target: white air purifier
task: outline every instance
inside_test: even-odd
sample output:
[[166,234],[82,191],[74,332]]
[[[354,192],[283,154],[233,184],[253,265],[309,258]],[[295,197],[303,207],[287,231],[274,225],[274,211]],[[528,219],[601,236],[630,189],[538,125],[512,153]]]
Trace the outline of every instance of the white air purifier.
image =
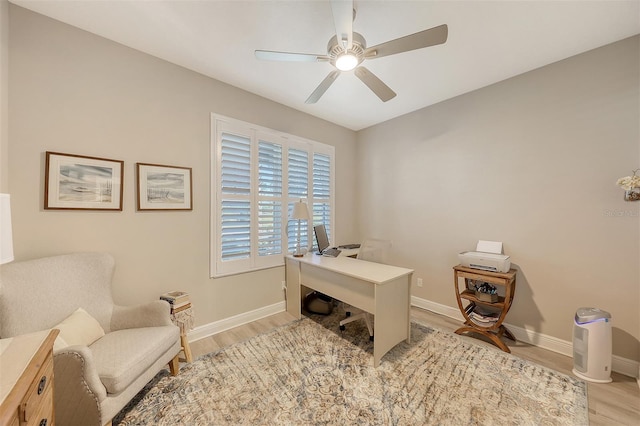
[[611,314],[607,312],[596,308],[579,308],[574,317],[573,350],[574,367],[572,371],[577,377],[591,382],[602,383],[611,383],[612,341]]

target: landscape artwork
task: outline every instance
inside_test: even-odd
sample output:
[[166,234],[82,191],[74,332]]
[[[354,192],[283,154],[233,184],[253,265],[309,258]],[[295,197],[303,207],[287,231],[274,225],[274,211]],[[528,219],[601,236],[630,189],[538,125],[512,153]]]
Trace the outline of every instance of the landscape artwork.
[[45,185],[45,209],[122,210],[122,181],[123,165],[122,161],[75,155],[47,152],[46,156]]
[[157,165],[141,163],[137,163],[138,195],[138,210],[191,210],[191,169],[183,167]]
[[74,201],[82,203],[91,202],[111,202],[112,198],[113,168],[88,165],[75,163],[73,164],[64,164],[60,166],[58,179],[59,191],[58,201]]

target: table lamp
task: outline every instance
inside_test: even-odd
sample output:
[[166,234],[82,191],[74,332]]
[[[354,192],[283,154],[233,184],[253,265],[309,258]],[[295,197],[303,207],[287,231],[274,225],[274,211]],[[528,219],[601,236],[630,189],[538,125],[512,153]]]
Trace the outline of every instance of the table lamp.
[[0,264],[8,263],[14,260],[12,237],[11,210],[10,212],[10,194],[0,194]]
[[300,242],[301,244],[301,237],[300,224],[301,220],[309,220],[309,214],[307,206],[302,200],[293,204],[293,210],[291,215],[291,219],[297,220],[298,224],[297,235],[297,244],[295,253],[292,255],[295,257],[302,257],[304,254],[301,249]]

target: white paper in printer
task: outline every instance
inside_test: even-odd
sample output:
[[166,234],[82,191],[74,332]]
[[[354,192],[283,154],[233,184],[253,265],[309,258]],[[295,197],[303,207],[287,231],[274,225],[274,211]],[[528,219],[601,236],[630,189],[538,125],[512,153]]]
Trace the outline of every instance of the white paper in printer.
[[471,251],[459,253],[459,259],[462,265],[467,267],[489,271],[507,273],[510,269],[510,257],[503,254],[503,247],[502,242],[486,241],[480,240],[477,245],[476,252]]
[[479,240],[477,244],[476,252],[481,252],[499,254],[503,254],[503,243],[501,242],[489,241]]

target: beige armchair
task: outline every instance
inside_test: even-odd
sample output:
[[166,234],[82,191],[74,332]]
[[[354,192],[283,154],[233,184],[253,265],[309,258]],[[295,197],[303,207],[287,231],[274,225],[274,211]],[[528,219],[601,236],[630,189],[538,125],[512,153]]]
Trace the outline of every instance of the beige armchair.
[[110,255],[98,253],[78,253],[7,264],[0,267],[0,337],[5,338],[55,327],[81,308],[86,311],[82,325],[92,323],[103,335],[88,346],[59,340],[54,348],[54,405],[57,426],[98,425],[111,424],[112,418],[168,363],[173,375],[178,374],[179,330],[170,320],[170,308],[167,302],[157,300],[141,306],[127,307],[114,305],[111,293],[111,281],[115,262]]

